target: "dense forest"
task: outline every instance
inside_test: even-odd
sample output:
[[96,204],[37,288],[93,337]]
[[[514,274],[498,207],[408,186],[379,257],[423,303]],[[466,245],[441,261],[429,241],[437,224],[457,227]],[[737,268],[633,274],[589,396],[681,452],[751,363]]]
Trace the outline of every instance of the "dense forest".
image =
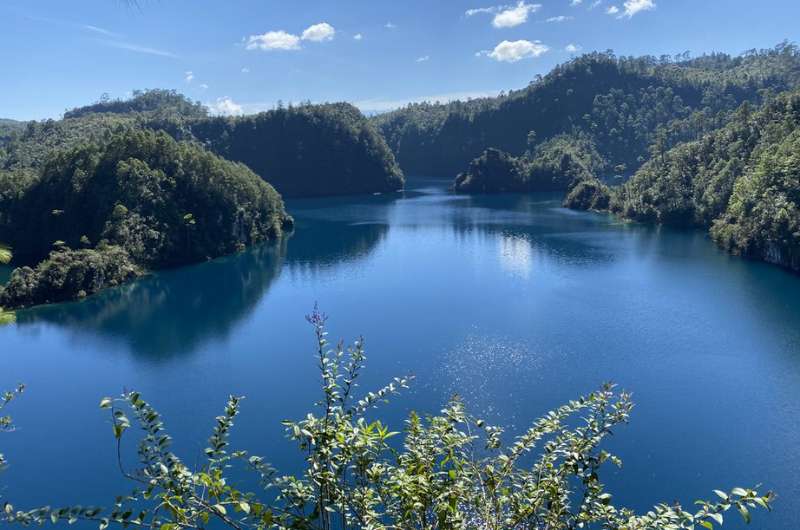
[[244,163],[272,184],[285,196],[318,196],[396,191],[404,186],[403,175],[385,141],[374,126],[352,104],[341,103],[321,105],[305,105],[279,109],[250,116],[235,118],[215,118],[191,121],[189,125],[190,135],[223,157]]
[[[564,191],[564,205],[576,209],[609,210],[630,220],[709,229],[717,244],[732,252],[800,270],[800,164],[798,160],[800,108],[800,49],[786,42],[770,50],[748,52],[739,57],[716,54],[693,59],[615,58],[611,53],[591,54],[575,59],[524,89],[501,97],[441,105],[414,105],[376,119],[407,170],[429,174],[454,173],[452,165],[463,164],[453,183],[456,191],[470,193]],[[440,149],[448,141],[462,144],[461,152]],[[463,161],[477,149],[481,149],[472,161]]]
[[170,90],[137,91],[128,101],[103,98],[98,103],[68,111],[62,120],[0,123],[0,241],[3,245],[3,261],[9,261],[12,248],[16,263],[32,265],[16,269],[0,295],[0,307],[12,308],[85,296],[150,270],[204,260],[241,250],[250,245],[279,237],[292,222],[284,209],[281,193],[294,196],[310,196],[386,192],[403,188],[404,177],[378,130],[354,107],[348,104],[300,105],[240,118],[209,117],[206,107]]
[[132,128],[114,134],[108,142],[92,142],[55,153],[45,164],[39,177],[16,199],[8,202],[0,228],[0,239],[11,244],[16,254],[32,264],[43,260],[36,268],[22,267],[15,270],[0,296],[0,306],[10,308],[83,296],[133,276],[137,269],[151,269],[205,260],[240,250],[250,245],[279,237],[291,223],[278,193],[244,165],[224,160],[195,144],[176,141],[166,133]]
[[303,105],[277,108],[271,111],[244,117],[208,117],[206,108],[170,90],[136,91],[130,100],[106,100],[66,112],[64,119],[30,123],[16,135],[9,138],[5,151],[0,151],[0,169],[20,171],[39,168],[54,149],[68,148],[89,141],[106,139],[122,126],[163,130],[178,140],[196,142],[226,159],[244,163],[275,187],[281,194],[289,196],[322,196],[395,191],[403,187],[404,179],[391,151],[375,127],[354,107],[348,104]]
[[664,152],[655,152],[653,158],[622,187],[608,189],[611,210],[627,218],[680,226],[709,227],[713,237],[721,246],[736,253],[768,261],[800,271],[800,115],[800,91],[775,96],[755,110],[748,104],[742,105],[725,126],[695,141],[686,143]]
[[540,142],[562,134],[584,133],[591,136],[608,167],[629,175],[649,158],[649,147],[658,142],[667,147],[695,138],[723,124],[727,115],[745,101],[761,102],[766,92],[779,92],[797,86],[800,81],[800,55],[795,46],[785,43],[773,49],[749,52],[737,57],[721,54],[713,54],[691,59],[684,55],[676,57],[617,57],[611,52],[586,54],[558,67],[525,88],[498,97],[441,104],[416,104],[372,118],[383,133],[404,171],[408,173],[450,178],[462,171],[487,148],[497,148],[519,157],[528,149],[530,135]]

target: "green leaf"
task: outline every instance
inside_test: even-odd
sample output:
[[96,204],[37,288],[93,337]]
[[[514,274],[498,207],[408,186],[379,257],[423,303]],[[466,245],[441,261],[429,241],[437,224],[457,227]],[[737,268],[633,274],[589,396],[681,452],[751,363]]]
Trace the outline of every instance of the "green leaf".
[[723,500],[727,501],[729,498],[729,497],[725,492],[716,489],[712,491]]
[[723,518],[722,514],[718,513],[710,513],[709,516],[710,517],[716,521],[719,525],[723,525]]
[[108,397],[105,397],[100,401],[100,405],[99,405],[101,409],[106,409],[111,407],[112,403],[112,399]]
[[738,510],[745,522],[748,524],[751,522],[751,515],[747,507],[741,504],[738,504],[737,507]]
[[710,530],[713,530],[714,528],[713,524],[712,522],[703,520],[705,521],[700,521],[700,525]]
[[742,488],[737,487],[732,490],[732,493],[739,496],[746,496],[748,495],[747,491]]

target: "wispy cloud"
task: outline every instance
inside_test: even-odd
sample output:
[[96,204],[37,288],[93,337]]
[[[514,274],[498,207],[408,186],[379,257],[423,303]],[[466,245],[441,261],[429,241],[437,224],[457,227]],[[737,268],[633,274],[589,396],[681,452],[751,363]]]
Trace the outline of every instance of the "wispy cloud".
[[358,33],[353,36],[353,39],[359,41],[363,39],[363,35],[360,33]]
[[606,14],[611,15],[615,15],[619,13],[619,9],[617,6],[613,5],[606,8]]
[[579,44],[570,43],[565,47],[565,51],[569,53],[578,53],[582,50],[582,46],[578,45]]
[[88,31],[109,37],[118,38],[124,37],[121,34],[99,27],[92,25],[86,25],[80,26],[84,30]]
[[179,56],[169,51],[163,50],[122,41],[101,40],[100,42],[107,46],[134,52],[139,53],[152,55],[171,58],[175,59],[180,57]]
[[187,71],[186,70],[184,79],[186,83],[191,83],[194,79],[194,75],[192,71]]
[[388,29],[395,29],[397,26],[393,23],[390,21],[385,24],[384,27]]
[[419,57],[415,60],[418,63],[426,62],[430,60],[430,57],[427,55]]
[[546,19],[546,22],[551,23],[558,23],[565,22],[571,20],[575,17],[570,16],[560,15],[561,16],[557,16],[551,17]]

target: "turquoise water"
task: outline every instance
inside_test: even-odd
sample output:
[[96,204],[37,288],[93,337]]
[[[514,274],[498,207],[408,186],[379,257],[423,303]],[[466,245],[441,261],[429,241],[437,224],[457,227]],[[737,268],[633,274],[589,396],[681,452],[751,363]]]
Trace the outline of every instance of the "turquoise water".
[[329,316],[332,337],[366,337],[369,360],[362,388],[376,386],[397,375],[416,374],[413,388],[386,408],[385,415],[398,428],[409,409],[436,412],[452,393],[461,394],[476,413],[517,431],[548,410],[611,379],[632,392],[637,405],[630,425],[620,429],[609,446],[626,461],[622,473],[609,468],[605,479],[618,503],[644,510],[656,502],[680,500],[686,505],[717,487],[763,485],[780,493],[774,514],[757,514],[756,529],[795,529],[800,520],[800,278],[770,266],[730,257],[717,250],[704,234],[622,224],[607,216],[563,210],[552,196],[470,197],[450,194],[436,181],[414,180],[404,195],[295,201],[288,205],[298,224],[291,240],[209,263],[153,275],[135,283],[80,302],[20,311],[17,325],[0,329],[2,389],[22,380],[29,390],[11,409],[19,429],[0,438],[12,466],[2,477],[6,496],[20,505],[79,503],[108,505],[129,489],[117,474],[111,428],[97,405],[100,398],[134,387],[163,412],[179,453],[189,461],[199,460],[211,427],[229,393],[247,395],[234,437],[234,445],[262,454],[284,471],[295,469],[300,459],[284,438],[280,419],[301,417],[318,397],[311,331],[303,317],[317,301]]

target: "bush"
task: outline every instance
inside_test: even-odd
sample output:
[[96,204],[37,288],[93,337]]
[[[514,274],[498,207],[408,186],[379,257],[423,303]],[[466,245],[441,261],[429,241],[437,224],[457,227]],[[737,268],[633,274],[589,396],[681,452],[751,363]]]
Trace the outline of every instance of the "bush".
[[[621,465],[620,459],[600,448],[603,440],[628,420],[632,405],[629,395],[609,385],[547,413],[509,445],[503,444],[503,430],[468,414],[462,401],[454,398],[439,415],[424,418],[412,413],[402,434],[377,421],[367,420],[368,411],[408,384],[409,379],[397,379],[383,388],[357,399],[354,393],[365,359],[362,339],[349,348],[331,347],[326,338],[325,317],[316,311],[307,318],[316,331],[318,360],[322,378],[322,394],[317,411],[296,422],[285,422],[286,431],[305,459],[306,471],[300,476],[281,476],[260,457],[230,448],[229,436],[242,402],[240,397],[230,397],[223,414],[218,417],[206,450],[207,461],[195,470],[169,450],[171,441],[156,410],[135,392],[101,400],[100,407],[109,411],[116,443],[120,444],[131,426],[130,413],[145,432],[138,451],[143,467],[127,472],[121,459],[117,463],[137,489],[131,496],[120,497],[111,513],[84,507],[19,511],[7,504],[4,515],[8,521],[25,524],[85,520],[99,521],[101,530],[111,523],[169,530],[206,527],[302,529],[553,529],[603,528],[637,530],[669,530],[722,525],[723,513],[734,507],[749,523],[751,507],[769,508],[773,494],[760,495],[752,489],[735,488],[729,493],[716,491],[717,501],[699,501],[691,511],[676,505],[659,504],[642,516],[614,505],[598,476],[607,465]],[[229,468],[236,463],[255,471],[265,489],[259,494],[237,490],[228,477]]]
[[76,250],[64,249],[53,251],[47,259],[39,263],[35,269],[26,266],[15,269],[6,285],[0,291],[0,307],[12,309],[33,305],[66,301],[91,295],[107,287],[119,285],[142,274],[142,270],[132,262],[128,254],[122,248],[110,246],[99,250],[89,249]]

